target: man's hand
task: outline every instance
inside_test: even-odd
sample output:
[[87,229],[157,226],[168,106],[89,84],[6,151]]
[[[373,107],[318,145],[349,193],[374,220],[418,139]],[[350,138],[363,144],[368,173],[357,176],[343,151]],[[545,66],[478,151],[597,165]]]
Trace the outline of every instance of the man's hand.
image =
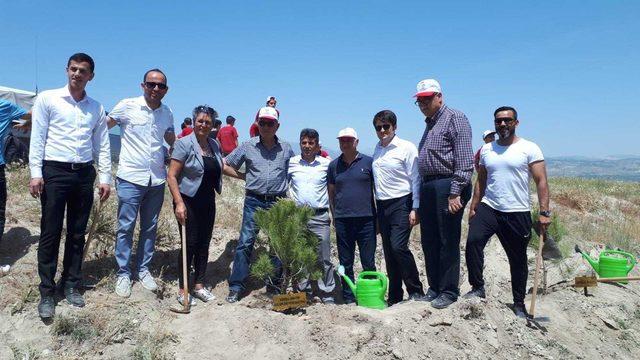
[[32,124],[31,119],[27,119],[29,120],[26,120],[22,123],[18,123],[14,125],[13,126],[14,129],[19,130],[24,132],[28,132],[31,130],[31,126]]
[[31,178],[29,184],[29,191],[33,198],[39,198],[44,188],[44,182],[43,178]]
[[107,200],[109,198],[110,194],[110,185],[108,184],[98,184],[98,186],[100,201],[103,202]]
[[187,212],[186,208],[183,202],[181,202],[176,204],[175,213],[175,215],[179,223],[184,226],[186,224]]
[[419,224],[420,220],[419,216],[416,210],[414,209],[412,209],[409,215],[409,223],[411,227],[413,227]]
[[540,225],[540,229],[541,233],[545,233],[547,230],[547,229],[551,223],[551,218],[546,216],[540,215],[538,221]]
[[456,213],[463,208],[462,204],[460,200],[460,195],[450,195],[448,199],[448,209],[450,214],[454,214]]
[[468,217],[468,221],[472,221],[471,220],[475,215],[476,211],[474,207],[470,207]]

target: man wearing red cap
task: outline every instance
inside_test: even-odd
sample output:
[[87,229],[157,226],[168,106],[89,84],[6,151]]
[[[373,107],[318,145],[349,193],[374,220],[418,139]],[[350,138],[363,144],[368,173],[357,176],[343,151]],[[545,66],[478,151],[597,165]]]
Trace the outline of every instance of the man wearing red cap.
[[461,224],[464,208],[471,195],[471,188],[470,184],[473,171],[473,154],[471,142],[471,128],[468,120],[463,113],[444,104],[440,84],[435,79],[426,79],[418,83],[415,103],[425,116],[426,128],[419,145],[419,172],[422,179],[421,184],[419,214],[421,221],[421,240],[424,253],[429,287],[424,299],[431,302],[433,308],[445,308],[457,300],[459,293],[460,251]]

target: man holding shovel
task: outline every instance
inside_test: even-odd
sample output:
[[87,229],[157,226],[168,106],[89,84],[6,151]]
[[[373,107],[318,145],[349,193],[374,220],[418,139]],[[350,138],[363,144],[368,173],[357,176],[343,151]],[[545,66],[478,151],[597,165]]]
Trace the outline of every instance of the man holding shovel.
[[536,184],[540,210],[539,219],[542,233],[551,222],[549,207],[549,195],[545,165],[542,152],[536,144],[516,135],[516,129],[518,125],[517,112],[513,107],[505,106],[495,109],[494,116],[495,129],[501,139],[485,144],[481,149],[477,180],[469,213],[469,228],[466,249],[466,260],[472,289],[464,298],[485,297],[484,281],[482,276],[484,261],[483,251],[489,239],[496,234],[507,255],[510,266],[513,299],[514,303],[513,310],[516,315],[523,318],[528,316],[524,303],[528,273],[526,248],[531,237],[531,209],[529,187],[529,178],[533,177]]

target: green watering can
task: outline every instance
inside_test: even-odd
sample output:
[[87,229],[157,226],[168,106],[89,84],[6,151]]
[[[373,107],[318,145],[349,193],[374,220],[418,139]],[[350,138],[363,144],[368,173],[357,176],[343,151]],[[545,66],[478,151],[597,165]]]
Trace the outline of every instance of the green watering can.
[[628,273],[632,270],[636,263],[636,259],[632,254],[618,250],[604,250],[600,252],[598,261],[595,260],[586,253],[580,250],[576,244],[575,250],[580,253],[589,263],[601,278],[623,277],[627,277]]
[[355,285],[347,275],[346,277],[344,266],[340,265],[337,271],[339,275],[343,278],[355,295],[357,304],[364,307],[376,309],[383,309],[387,307],[385,299],[385,295],[387,291],[388,281],[386,275],[380,272],[372,271],[364,271],[359,274]]

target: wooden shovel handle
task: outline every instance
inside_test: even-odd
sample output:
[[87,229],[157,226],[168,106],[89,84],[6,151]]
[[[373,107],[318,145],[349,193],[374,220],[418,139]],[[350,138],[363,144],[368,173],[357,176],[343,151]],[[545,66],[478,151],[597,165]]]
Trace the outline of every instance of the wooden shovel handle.
[[181,230],[182,256],[183,264],[182,268],[183,276],[183,306],[185,310],[189,308],[190,304],[189,299],[188,283],[187,262],[187,257],[186,234],[186,226],[181,224]]
[[534,275],[534,284],[530,308],[530,313],[531,317],[534,317],[537,292],[539,283],[539,273],[542,262],[542,251],[545,238],[545,232],[541,230],[539,238],[539,246],[536,259],[536,265]]

